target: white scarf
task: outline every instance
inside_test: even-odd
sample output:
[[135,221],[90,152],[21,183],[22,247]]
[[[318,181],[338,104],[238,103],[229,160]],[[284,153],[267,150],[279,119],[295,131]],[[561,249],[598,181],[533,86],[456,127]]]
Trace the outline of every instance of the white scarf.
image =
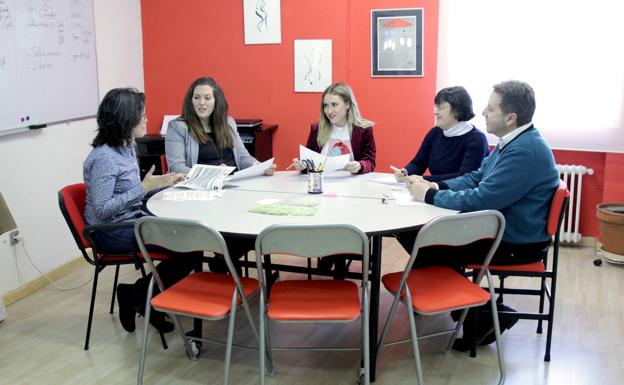
[[471,130],[472,130],[473,126],[468,122],[467,121],[463,121],[461,122],[460,122],[454,126],[446,130],[442,130],[445,137],[454,137],[463,135]]

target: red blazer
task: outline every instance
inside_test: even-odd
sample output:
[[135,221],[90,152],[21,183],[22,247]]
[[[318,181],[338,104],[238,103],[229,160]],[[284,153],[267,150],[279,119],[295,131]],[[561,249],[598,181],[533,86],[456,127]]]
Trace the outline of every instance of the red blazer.
[[[372,129],[372,127],[368,128],[363,128],[358,126],[354,126],[351,135],[351,144],[354,160],[359,162],[362,167],[358,173],[362,174],[374,171],[375,167],[376,147]],[[311,125],[311,129],[306,146],[308,149],[321,153],[321,148],[317,143],[318,126],[318,122]]]

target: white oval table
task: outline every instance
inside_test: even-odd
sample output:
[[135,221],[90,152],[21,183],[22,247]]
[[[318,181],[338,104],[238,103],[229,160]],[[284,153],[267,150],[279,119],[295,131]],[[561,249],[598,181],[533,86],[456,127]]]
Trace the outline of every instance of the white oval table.
[[[444,209],[422,203],[405,206],[400,205],[393,198],[393,190],[405,190],[404,185],[375,182],[382,179],[387,180],[391,174],[372,173],[361,175],[351,175],[345,172],[337,172],[324,177],[323,194],[307,194],[307,175],[296,172],[276,172],[273,177],[261,176],[227,182],[233,187],[223,189],[223,197],[208,201],[181,201],[163,200],[164,191],[177,191],[179,189],[173,188],[162,191],[150,198],[146,205],[155,216],[164,217],[198,220],[226,235],[250,238],[254,238],[264,229],[270,225],[279,223],[300,224],[353,224],[367,234],[371,240],[370,258],[371,270],[369,277],[371,283],[370,308],[370,346],[377,347],[377,339],[381,267],[381,236],[416,230],[433,218],[456,213],[456,211]],[[252,213],[248,211],[259,205],[258,202],[267,199],[300,200],[313,200],[317,205],[317,213],[311,216],[280,216]],[[375,349],[371,349],[371,382],[375,379],[376,356]]]

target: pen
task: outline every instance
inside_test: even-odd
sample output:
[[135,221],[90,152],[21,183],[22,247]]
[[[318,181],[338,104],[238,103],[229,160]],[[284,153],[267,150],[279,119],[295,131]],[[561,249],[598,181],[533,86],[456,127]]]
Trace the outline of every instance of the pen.
[[395,172],[400,173],[404,175],[407,174],[404,171],[394,166],[390,165],[390,168]]
[[295,164],[294,162],[290,164],[286,169],[287,170],[291,169]]

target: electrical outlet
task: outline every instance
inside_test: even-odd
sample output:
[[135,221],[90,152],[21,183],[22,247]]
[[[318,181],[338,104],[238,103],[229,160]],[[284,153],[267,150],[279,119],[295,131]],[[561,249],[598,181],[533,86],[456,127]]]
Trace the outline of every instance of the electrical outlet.
[[9,235],[9,241],[11,246],[16,244],[19,243],[19,230],[15,229],[15,230],[10,231],[8,235]]

